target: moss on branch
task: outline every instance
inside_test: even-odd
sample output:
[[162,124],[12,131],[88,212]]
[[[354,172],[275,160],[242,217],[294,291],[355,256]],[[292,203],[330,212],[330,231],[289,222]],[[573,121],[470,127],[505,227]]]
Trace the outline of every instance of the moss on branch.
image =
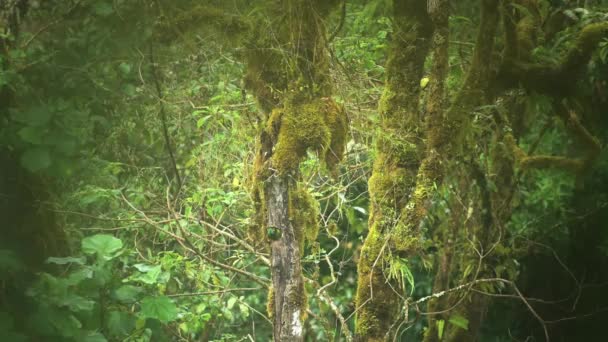
[[497,78],[505,86],[512,87],[520,84],[530,90],[556,97],[564,97],[570,95],[575,89],[576,84],[581,73],[586,66],[598,44],[602,39],[608,37],[608,22],[589,24],[581,30],[569,51],[563,56],[561,62],[556,64],[546,63],[533,63],[507,57]]

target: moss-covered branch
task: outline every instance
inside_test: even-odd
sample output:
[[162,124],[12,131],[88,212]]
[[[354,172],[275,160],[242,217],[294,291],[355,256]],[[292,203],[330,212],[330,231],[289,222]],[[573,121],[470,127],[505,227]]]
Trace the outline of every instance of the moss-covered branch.
[[522,170],[537,169],[558,169],[574,173],[575,175],[579,175],[589,168],[596,159],[601,151],[601,146],[599,142],[581,123],[576,112],[568,108],[563,103],[557,104],[557,113],[574,139],[578,140],[586,149],[582,152],[582,156],[575,158],[560,156],[536,155],[529,156],[517,148],[519,152],[519,163]]
[[520,84],[527,89],[552,96],[559,97],[564,97],[570,95],[575,89],[576,83],[582,71],[583,71],[600,41],[608,36],[608,22],[590,24],[583,28],[569,50],[562,58],[561,62],[557,64],[544,63],[531,63],[516,59],[507,58],[498,76],[498,81],[507,86],[516,86]]

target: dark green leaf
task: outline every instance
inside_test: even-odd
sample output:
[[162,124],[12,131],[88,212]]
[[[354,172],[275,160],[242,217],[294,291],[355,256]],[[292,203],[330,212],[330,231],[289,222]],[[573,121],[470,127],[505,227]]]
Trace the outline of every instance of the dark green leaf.
[[42,148],[29,148],[21,157],[21,165],[31,172],[35,172],[49,167],[51,164],[51,160],[48,149]]
[[122,337],[128,335],[135,327],[135,320],[133,316],[125,312],[115,311],[111,311],[108,315],[107,325],[109,333],[113,336]]
[[27,126],[19,130],[18,134],[23,141],[33,144],[38,145],[42,143],[45,133],[42,127],[34,126]]
[[136,301],[137,297],[142,291],[143,290],[139,287],[134,286],[130,285],[123,285],[114,291],[114,296],[118,301],[126,303],[131,303],[135,301]]

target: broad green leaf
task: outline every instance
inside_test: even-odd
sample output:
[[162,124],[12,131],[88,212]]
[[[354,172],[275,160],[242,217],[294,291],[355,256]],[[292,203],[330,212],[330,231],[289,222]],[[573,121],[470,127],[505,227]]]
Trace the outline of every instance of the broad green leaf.
[[163,296],[157,297],[148,297],[143,299],[141,305],[141,314],[146,318],[150,318],[157,319],[163,323],[167,323],[173,321],[177,318],[177,308],[170,298]]
[[129,280],[140,281],[147,284],[153,284],[157,283],[161,274],[162,270],[160,265],[152,266],[147,265],[143,264],[137,264],[133,266],[143,273],[133,275]]
[[468,330],[468,326],[469,322],[466,318],[460,315],[456,314],[454,315],[453,315],[449,318],[449,322],[453,325],[454,325],[465,330]]
[[49,152],[47,149],[40,147],[32,148],[26,150],[21,157],[20,161],[22,166],[28,170],[34,172],[47,168],[51,165],[51,160]]
[[12,118],[17,121],[23,123],[30,125],[37,126],[42,126],[47,124],[51,119],[53,114],[48,106],[37,106],[25,111],[16,111],[11,113]]
[[235,297],[231,297],[227,302],[227,309],[232,309],[237,301],[238,299]]
[[114,291],[114,297],[119,301],[125,303],[131,303],[136,301],[138,296],[143,290],[139,287],[131,285],[123,285]]
[[83,280],[87,279],[91,279],[93,276],[93,270],[87,267],[73,272],[65,279],[65,283],[69,286],[74,286],[80,284]]
[[110,235],[102,234],[92,236],[88,237],[82,240],[82,251],[87,254],[97,254],[98,258],[101,258],[105,260],[110,260],[116,257],[123,246],[123,244],[121,240]]
[[135,327],[135,320],[133,316],[128,313],[124,312],[116,311],[111,311],[108,315],[107,325],[109,333],[113,336],[122,337],[128,335]]
[[42,143],[43,137],[45,135],[43,130],[41,127],[35,126],[27,126],[18,131],[19,138],[20,136],[23,141],[33,144],[38,145]]
[[67,315],[61,312],[56,312],[48,317],[49,320],[53,327],[65,337],[75,337],[80,333],[82,326],[81,322],[73,315]]
[[67,306],[73,312],[90,311],[94,308],[95,302],[87,299],[81,296],[74,294],[69,293],[58,303],[62,306]]

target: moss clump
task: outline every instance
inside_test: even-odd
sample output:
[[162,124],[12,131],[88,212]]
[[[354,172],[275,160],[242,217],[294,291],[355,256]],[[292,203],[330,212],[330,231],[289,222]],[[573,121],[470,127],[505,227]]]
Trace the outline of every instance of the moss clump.
[[394,164],[398,163],[385,154],[379,154],[374,163],[373,173],[368,182],[369,193],[371,202],[383,211],[402,207],[407,202],[412,191],[415,185],[415,171],[408,168],[399,167]]
[[289,198],[289,215],[295,232],[296,238],[300,244],[300,253],[304,252],[305,243],[310,243],[316,240],[319,230],[319,204],[307,190],[299,183],[294,189],[290,191]]
[[306,290],[304,284],[304,280],[303,276],[300,276],[300,280],[295,284],[287,286],[286,291],[288,294],[288,300],[291,305],[300,309],[300,314],[299,319],[303,322],[307,319],[308,302],[308,298]]
[[564,170],[577,174],[583,170],[585,166],[583,160],[557,156],[547,156],[542,155],[538,156],[529,156],[525,158],[521,161],[521,168],[525,170],[533,168],[543,169],[552,168]]
[[308,150],[317,151],[322,157],[329,169],[333,169],[342,158],[348,130],[348,123],[343,107],[334,102],[331,98],[326,97],[302,102],[287,101],[283,107],[273,110],[266,127],[266,131],[276,142],[271,161],[272,167],[281,174],[298,169],[299,164],[306,155]]
[[[398,307],[390,304],[394,303],[395,295],[383,272],[383,256],[380,254],[386,241],[387,236],[381,231],[383,224],[376,224],[371,227],[364,245],[362,249],[358,265],[358,273],[366,275],[363,277],[359,275],[356,299],[357,305],[364,305],[365,310],[360,310],[357,316],[356,327],[356,333],[360,336],[366,336],[365,341],[384,341],[384,336],[391,321],[397,311]],[[380,261],[377,264],[378,257]]]

